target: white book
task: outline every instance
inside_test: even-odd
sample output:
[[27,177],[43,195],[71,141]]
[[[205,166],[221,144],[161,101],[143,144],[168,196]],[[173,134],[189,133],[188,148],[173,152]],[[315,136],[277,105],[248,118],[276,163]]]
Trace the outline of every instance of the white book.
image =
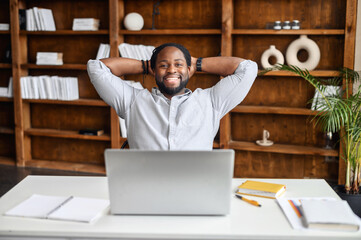
[[39,9],[39,13],[41,14],[43,20],[44,28],[45,31],[56,31],[56,27],[52,11],[51,9],[47,9],[41,8],[43,9]]
[[34,99],[39,99],[40,97],[38,87],[38,77],[31,77],[31,98]]
[[51,76],[50,79],[51,77],[51,94],[50,99],[54,100],[58,99],[57,94],[57,78],[59,77],[55,76]]
[[360,228],[361,220],[353,212],[347,202],[343,200],[333,201],[325,201],[314,199],[302,199],[301,202],[301,209],[303,216],[302,220],[305,226],[310,229],[336,230],[345,231],[358,231]]
[[46,93],[45,90],[45,80],[43,79],[47,77],[43,75],[44,76],[40,76],[36,78],[37,82],[38,82],[39,98],[42,99],[47,99]]
[[8,97],[13,97],[13,79],[14,78],[10,77],[8,87]]
[[63,53],[59,52],[37,52],[36,60],[36,64],[39,65],[63,65]]
[[40,20],[38,12],[38,8],[37,7],[33,7],[32,9],[35,22],[36,29],[34,30],[39,31],[43,30],[41,29]]
[[33,195],[5,213],[6,216],[24,217],[59,220],[72,221],[91,223],[103,214],[108,208],[109,204],[109,200],[92,198],[65,196],[52,196],[33,194]]
[[98,60],[104,58],[108,58],[110,53],[110,45],[108,44],[100,43],[97,54],[96,59]]
[[95,31],[99,30],[99,19],[89,18],[75,18],[73,19],[73,23],[72,30],[75,31]]
[[6,23],[0,23],[0,30],[4,31],[8,31],[10,28],[10,24]]
[[26,9],[26,30],[28,31],[32,31],[31,21],[32,15],[32,10],[30,9]]
[[8,88],[6,87],[0,87],[0,97],[7,97],[8,95]]

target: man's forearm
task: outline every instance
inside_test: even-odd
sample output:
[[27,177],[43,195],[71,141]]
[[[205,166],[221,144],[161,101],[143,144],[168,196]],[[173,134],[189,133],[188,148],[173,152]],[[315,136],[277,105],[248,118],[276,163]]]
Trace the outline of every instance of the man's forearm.
[[111,71],[114,75],[119,76],[131,74],[139,74],[143,73],[143,69],[142,62],[139,60],[127,58],[118,57],[115,57],[111,58],[107,58],[99,60],[102,61]]
[[[244,59],[236,57],[208,57],[202,59],[202,72],[210,73],[211,74],[215,74],[223,76],[227,76],[233,74],[237,68],[238,66]],[[193,64],[196,69],[196,58],[195,58],[193,59],[192,60],[192,66]]]

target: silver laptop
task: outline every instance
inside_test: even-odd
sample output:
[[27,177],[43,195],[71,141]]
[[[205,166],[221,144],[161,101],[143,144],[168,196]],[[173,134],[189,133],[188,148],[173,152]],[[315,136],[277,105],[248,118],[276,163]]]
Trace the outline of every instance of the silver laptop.
[[231,191],[232,189],[231,184],[233,175],[234,157],[234,150],[194,151],[146,151],[140,150],[106,149],[105,156],[106,171],[108,179],[111,213],[114,214],[134,214],[145,215],[149,214],[160,215],[227,215],[230,211]]

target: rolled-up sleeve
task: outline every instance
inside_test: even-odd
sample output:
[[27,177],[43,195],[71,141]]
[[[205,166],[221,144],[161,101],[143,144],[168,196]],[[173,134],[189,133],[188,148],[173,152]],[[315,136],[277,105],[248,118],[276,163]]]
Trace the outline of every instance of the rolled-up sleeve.
[[219,81],[215,86],[211,88],[211,95],[213,108],[220,113],[220,118],[222,117],[240,103],[241,103],[248,93],[256,78],[257,77],[258,67],[256,63],[250,60],[243,60],[239,65],[233,74],[226,77]]
[[124,118],[127,111],[135,96],[139,90],[132,87],[127,84],[120,78],[114,75],[106,65],[102,62],[98,60],[89,60],[87,64],[87,69],[90,80],[93,85],[101,98],[109,105],[115,109],[117,113],[120,117]]

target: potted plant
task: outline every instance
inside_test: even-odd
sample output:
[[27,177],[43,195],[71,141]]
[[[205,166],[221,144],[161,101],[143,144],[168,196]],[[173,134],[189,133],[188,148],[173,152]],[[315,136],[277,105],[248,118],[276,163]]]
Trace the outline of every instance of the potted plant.
[[[361,90],[360,86],[352,93],[352,85],[360,80],[360,76],[356,71],[346,68],[339,70],[340,75],[326,80],[318,78],[310,74],[309,70],[302,70],[296,66],[290,66],[281,64],[277,64],[273,67],[265,71],[272,70],[280,70],[292,72],[309,82],[319,93],[321,100],[317,102],[318,110],[319,111],[313,119],[326,133],[340,133],[340,139],[342,150],[340,156],[345,162],[346,166],[346,176],[344,188],[344,194],[338,194],[343,198],[348,195],[353,195],[357,194],[359,198],[355,201],[359,206],[358,210],[349,202],[355,213],[361,216],[361,194],[360,190],[361,178]],[[329,85],[336,86],[343,86],[341,92],[330,94],[327,91]]]

